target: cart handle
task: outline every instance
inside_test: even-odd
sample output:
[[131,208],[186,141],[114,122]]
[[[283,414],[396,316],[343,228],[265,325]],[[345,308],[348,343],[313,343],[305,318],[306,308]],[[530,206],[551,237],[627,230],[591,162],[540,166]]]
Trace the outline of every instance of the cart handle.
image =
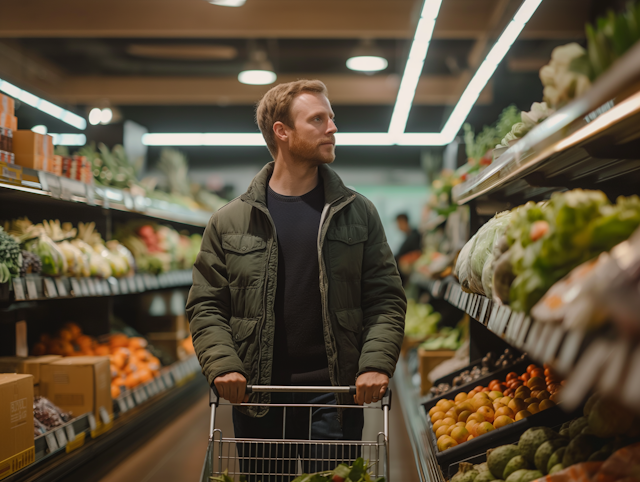
[[[327,387],[317,386],[269,386],[247,385],[245,394],[258,393],[347,393],[351,395],[356,395],[356,385],[342,387],[332,386]],[[219,395],[215,386],[211,386],[209,404],[218,406],[219,402]],[[391,389],[387,387],[387,390],[381,401],[383,407],[386,406],[390,407],[392,395]]]

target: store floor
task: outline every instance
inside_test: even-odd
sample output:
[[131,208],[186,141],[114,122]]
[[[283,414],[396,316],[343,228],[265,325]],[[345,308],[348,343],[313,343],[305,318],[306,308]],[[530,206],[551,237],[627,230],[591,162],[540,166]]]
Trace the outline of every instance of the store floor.
[[[200,400],[187,410],[180,414],[149,440],[135,449],[114,468],[102,476],[99,482],[194,482],[199,481],[207,445],[208,424],[210,415],[207,397],[203,396]],[[396,403],[391,411],[390,423],[391,455],[391,482],[418,481],[412,449],[407,434],[400,404]],[[364,436],[366,440],[375,440],[375,434],[381,429],[381,413],[376,410],[367,410],[366,432]],[[223,412],[218,419],[217,427],[222,430],[225,437],[232,433],[231,414]]]

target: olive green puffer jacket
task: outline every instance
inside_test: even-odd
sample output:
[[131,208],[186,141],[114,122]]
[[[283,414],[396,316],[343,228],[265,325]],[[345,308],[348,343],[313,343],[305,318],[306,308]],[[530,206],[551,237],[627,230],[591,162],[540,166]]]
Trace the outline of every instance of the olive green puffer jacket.
[[[252,385],[270,385],[271,378],[275,321],[274,304],[277,281],[278,246],[274,225],[265,203],[267,185],[274,168],[273,162],[265,166],[252,182],[247,192],[229,203],[213,215],[205,231],[201,248],[193,270],[193,284],[186,304],[195,349],[204,373],[211,385],[217,376],[232,372],[242,373]],[[403,339],[406,299],[394,259],[386,240],[378,213],[370,201],[345,187],[333,170],[323,164],[319,171],[324,183],[325,201],[318,237],[321,294],[323,309],[324,335],[331,381],[334,386],[353,385],[359,374],[371,370],[393,375]],[[252,394],[251,403],[269,403],[269,394]],[[242,412],[255,416],[263,416],[268,409],[243,408]],[[339,404],[354,403],[350,395],[338,395]]]

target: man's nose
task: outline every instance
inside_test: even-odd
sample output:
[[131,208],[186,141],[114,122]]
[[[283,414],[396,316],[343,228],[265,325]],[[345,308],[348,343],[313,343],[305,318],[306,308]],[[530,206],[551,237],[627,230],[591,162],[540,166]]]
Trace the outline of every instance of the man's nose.
[[337,132],[338,131],[337,127],[335,123],[332,119],[330,119],[328,125],[327,133],[329,134],[333,134]]

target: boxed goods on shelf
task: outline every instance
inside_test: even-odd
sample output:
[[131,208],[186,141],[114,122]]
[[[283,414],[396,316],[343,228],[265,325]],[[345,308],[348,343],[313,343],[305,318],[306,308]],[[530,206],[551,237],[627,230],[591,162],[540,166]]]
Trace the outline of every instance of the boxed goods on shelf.
[[41,366],[60,359],[61,357],[57,355],[47,355],[45,356],[19,357],[0,357],[0,373],[8,373],[29,374],[33,376],[34,391],[34,395],[38,396],[39,390]]
[[186,332],[160,332],[158,333],[149,333],[146,335],[150,344],[159,349],[168,355],[172,361],[177,361],[186,359],[189,355],[188,346],[188,342],[185,348],[185,341],[191,339],[187,338]]
[[35,457],[33,426],[33,376],[24,374],[0,374],[0,434],[0,479],[4,478],[34,461]]
[[49,165],[53,160],[53,137],[37,133],[30,130],[18,130],[13,133],[13,151],[15,155],[15,163],[21,166],[38,170],[49,170]]
[[427,350],[420,348],[418,350],[418,372],[421,378],[421,395],[427,394],[432,385],[431,381],[428,378],[428,374],[438,365],[443,362],[452,358],[455,354],[455,350]]
[[103,408],[112,417],[113,411],[111,393],[111,378],[109,358],[101,356],[80,356],[63,358],[41,367],[41,394],[50,400],[56,405],[62,409],[69,412],[74,416],[78,416],[92,411],[98,420],[100,416],[100,412]]
[[34,421],[34,436],[38,436],[63,425],[71,419],[71,414],[64,412],[45,397],[35,396],[33,405]]
[[[6,154],[13,153],[13,131],[7,128],[0,126],[0,151],[4,151]],[[10,159],[9,163],[13,163],[14,156],[10,156],[5,159],[4,158],[0,158],[2,161],[6,162]]]

